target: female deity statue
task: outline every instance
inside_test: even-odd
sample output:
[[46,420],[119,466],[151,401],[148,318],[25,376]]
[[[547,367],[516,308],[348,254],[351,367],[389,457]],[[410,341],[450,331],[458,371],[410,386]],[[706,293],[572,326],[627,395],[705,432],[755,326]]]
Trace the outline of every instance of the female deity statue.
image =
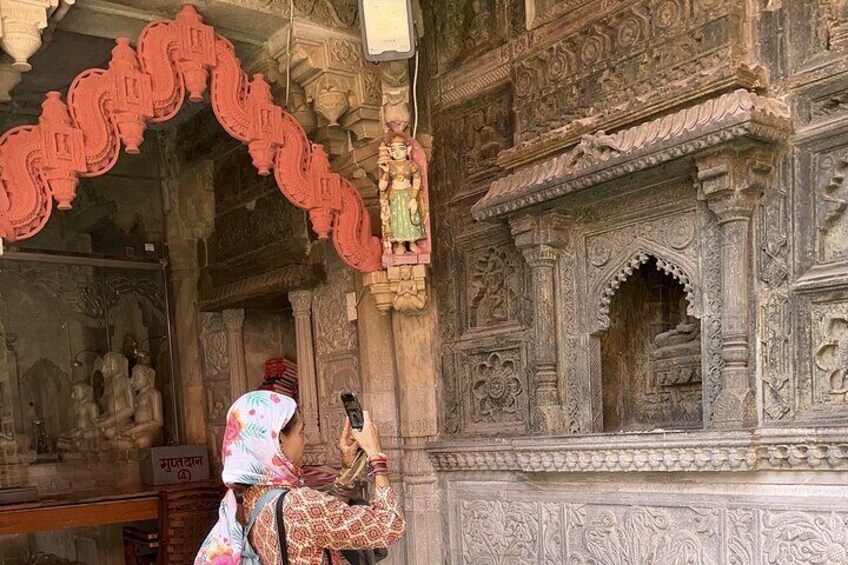
[[427,238],[426,221],[426,198],[422,181],[422,167],[410,157],[410,147],[405,136],[401,134],[394,134],[381,145],[378,163],[380,171],[378,188],[380,195],[384,250],[384,254],[402,255],[407,253],[420,254],[422,250],[418,242]]

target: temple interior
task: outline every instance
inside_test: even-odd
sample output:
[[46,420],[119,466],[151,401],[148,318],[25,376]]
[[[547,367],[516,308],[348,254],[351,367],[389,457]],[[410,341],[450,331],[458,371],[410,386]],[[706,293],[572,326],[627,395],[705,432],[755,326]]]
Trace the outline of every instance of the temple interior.
[[220,479],[228,408],[240,395],[270,383],[296,398],[306,426],[305,483],[323,485],[340,471],[338,440],[346,416],[340,393],[354,391],[377,425],[408,526],[404,539],[389,549],[386,565],[848,565],[848,30],[847,0],[216,0],[187,4],[166,0],[0,0],[0,565],[192,563],[226,489]]

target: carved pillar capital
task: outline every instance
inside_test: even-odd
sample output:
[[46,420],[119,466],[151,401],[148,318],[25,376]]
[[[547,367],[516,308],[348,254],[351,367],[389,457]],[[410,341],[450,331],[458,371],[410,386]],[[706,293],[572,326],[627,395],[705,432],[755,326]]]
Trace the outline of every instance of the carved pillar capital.
[[699,198],[708,202],[709,206],[718,217],[720,222],[748,219],[752,216],[760,198],[772,181],[775,168],[775,154],[766,150],[757,148],[739,152],[728,150],[706,155],[696,162],[696,174]]
[[73,2],[61,1],[61,8],[57,9],[60,4],[60,0],[0,0],[0,23],[2,23],[2,35],[0,35],[0,46],[12,59],[12,69],[21,72],[26,72],[32,70],[28,59],[38,51],[42,43],[42,31],[48,27],[48,14],[56,13],[50,18],[54,20],[60,19],[68,10]]
[[290,292],[288,296],[293,309],[293,313],[296,318],[301,317],[311,317],[311,309],[313,294],[313,290],[300,290]]
[[[560,213],[551,213],[542,215],[528,215],[510,219],[511,232],[517,248],[524,253],[535,248],[545,248],[551,251],[563,248],[568,242],[568,217]],[[544,258],[544,253],[538,255]]]
[[243,330],[245,318],[245,313],[244,309],[228,309],[223,311],[223,317],[226,328],[228,332],[242,332]]

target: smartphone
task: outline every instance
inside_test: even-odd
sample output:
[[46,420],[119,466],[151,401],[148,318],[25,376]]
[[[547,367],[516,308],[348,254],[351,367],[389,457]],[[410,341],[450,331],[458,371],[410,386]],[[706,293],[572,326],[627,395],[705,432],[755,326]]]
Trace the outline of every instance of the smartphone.
[[343,392],[340,396],[347,415],[351,423],[351,428],[361,431],[364,425],[364,418],[362,409],[354,393],[350,392]]

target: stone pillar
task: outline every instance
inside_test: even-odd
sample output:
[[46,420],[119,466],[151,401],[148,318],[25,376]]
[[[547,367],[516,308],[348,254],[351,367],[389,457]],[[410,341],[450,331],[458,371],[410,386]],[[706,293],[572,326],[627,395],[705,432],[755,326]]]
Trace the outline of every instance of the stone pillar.
[[534,410],[531,414],[531,423],[534,429],[546,433],[555,433],[561,430],[565,422],[563,415],[557,366],[557,338],[558,334],[556,312],[556,270],[560,252],[566,241],[563,217],[554,214],[543,216],[525,216],[511,221],[512,232],[517,247],[522,253],[531,271],[534,320],[533,338],[532,376],[531,385]]
[[187,171],[183,171],[176,155],[176,130],[161,132],[159,139],[166,237],[173,295],[174,338],[176,363],[175,378],[178,385],[178,398],[181,409],[180,420],[180,439],[181,443],[202,444],[208,441],[204,407],[204,388],[200,349],[199,299],[198,292],[199,266],[197,252],[197,241],[210,235],[214,226],[214,194],[212,182],[213,162],[205,161]]
[[773,164],[771,157],[760,151],[750,150],[746,152],[720,152],[703,158],[697,162],[697,178],[699,185],[699,198],[706,200],[710,208],[716,216],[720,227],[721,247],[721,330],[723,367],[722,372],[722,388],[713,406],[711,424],[712,428],[727,429],[750,427],[756,424],[756,400],[751,384],[750,348],[752,295],[751,286],[752,271],[751,267],[752,255],[751,219],[763,193],[771,179]]
[[309,290],[300,290],[289,293],[289,299],[294,313],[297,351],[299,398],[299,406],[305,422],[305,431],[307,438],[307,460],[312,464],[323,464],[325,460],[325,450],[321,438],[318,409],[318,392],[313,341],[312,308],[313,291]]
[[438,387],[437,354],[435,343],[435,312],[431,302],[420,315],[392,313],[392,317],[398,376],[400,427],[403,449],[403,489],[407,531],[406,537],[407,565],[429,565],[442,562],[442,525],[438,481],[425,450],[428,443],[434,439],[437,433],[437,392]]
[[[362,297],[357,308],[357,320],[360,368],[362,377],[362,389],[361,398],[364,408],[369,411],[373,420],[380,431],[383,449],[390,461],[390,479],[397,495],[402,498],[404,486],[403,481],[403,453],[399,419],[398,388],[392,318],[380,311],[373,295],[359,283],[363,281],[357,280],[357,295]],[[386,565],[399,565],[406,564],[405,546],[402,542],[390,550]]]
[[243,309],[229,309],[223,311],[224,322],[227,332],[227,339],[230,368],[230,379],[232,402],[247,392],[248,388],[245,352],[243,330],[244,332],[245,313]]

